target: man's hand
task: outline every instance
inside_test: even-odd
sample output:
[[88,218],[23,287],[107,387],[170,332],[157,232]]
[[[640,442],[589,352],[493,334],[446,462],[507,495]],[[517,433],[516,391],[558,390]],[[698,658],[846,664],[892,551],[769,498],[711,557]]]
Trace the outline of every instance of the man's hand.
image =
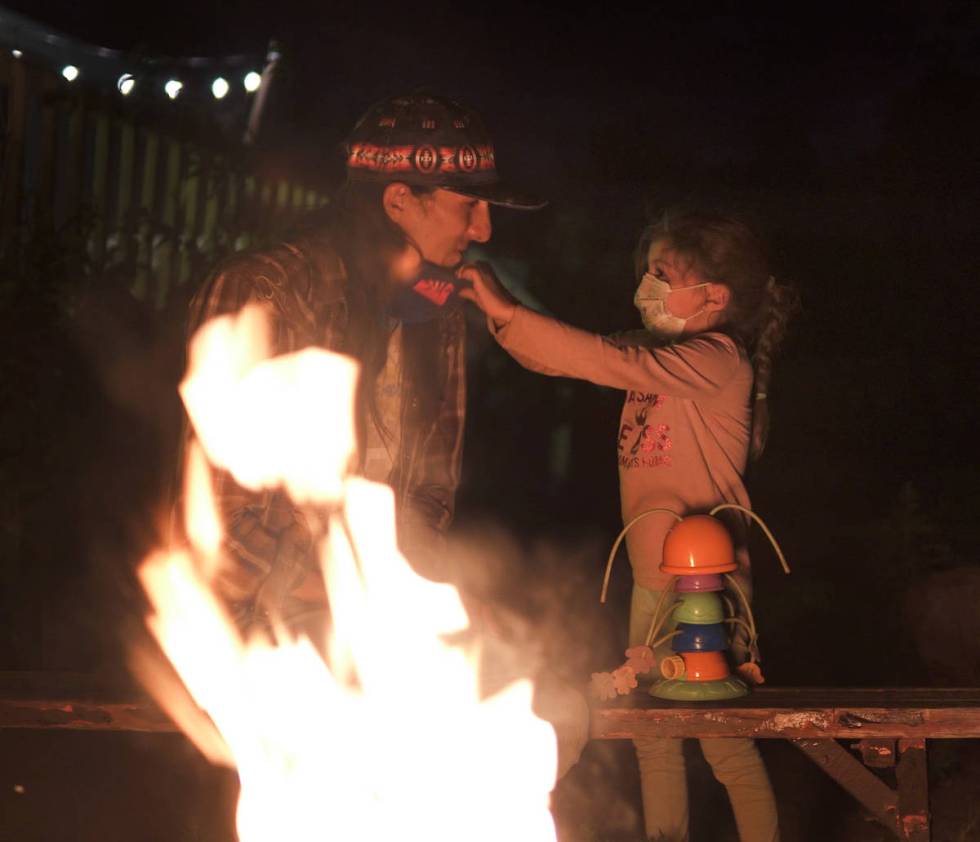
[[506,326],[511,320],[516,310],[517,303],[502,286],[495,276],[489,264],[482,262],[475,264],[466,264],[457,271],[457,276],[470,282],[473,286],[460,289],[459,296],[477,305],[494,323],[499,328]]

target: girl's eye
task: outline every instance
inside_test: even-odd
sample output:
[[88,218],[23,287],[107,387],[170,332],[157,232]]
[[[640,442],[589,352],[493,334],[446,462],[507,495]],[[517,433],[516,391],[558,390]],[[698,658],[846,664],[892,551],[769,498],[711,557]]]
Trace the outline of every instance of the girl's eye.
[[652,274],[655,278],[662,281],[669,283],[669,279],[664,271],[662,267],[656,266]]

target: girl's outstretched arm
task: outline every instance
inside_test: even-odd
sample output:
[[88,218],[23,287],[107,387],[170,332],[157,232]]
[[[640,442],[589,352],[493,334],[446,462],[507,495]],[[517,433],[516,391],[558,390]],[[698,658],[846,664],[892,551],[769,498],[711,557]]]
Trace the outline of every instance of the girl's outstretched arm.
[[[476,264],[469,264],[461,268],[457,274],[472,284],[472,287],[463,287],[459,293],[460,297],[473,302],[487,317],[490,333],[496,337],[501,330],[505,329],[519,308],[518,303],[498,281],[489,265],[482,263]],[[563,376],[565,372],[551,366],[541,360],[533,359],[512,348],[506,348],[507,352],[520,364],[529,370],[548,376]]]
[[734,341],[718,333],[702,334],[671,346],[655,348],[610,339],[583,331],[520,306],[500,285],[489,266],[477,264],[462,267],[457,274],[473,286],[460,291],[460,296],[474,303],[487,314],[494,337],[518,362],[530,369],[554,376],[572,377],[615,388],[657,392],[683,398],[706,398],[716,393],[732,379],[744,361]]

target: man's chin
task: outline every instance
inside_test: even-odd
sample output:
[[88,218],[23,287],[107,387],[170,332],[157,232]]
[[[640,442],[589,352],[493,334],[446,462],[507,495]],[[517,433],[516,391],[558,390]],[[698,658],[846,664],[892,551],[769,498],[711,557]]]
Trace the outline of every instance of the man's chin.
[[464,256],[462,251],[456,251],[445,257],[447,258],[437,261],[433,261],[440,266],[447,269],[454,270],[462,265]]

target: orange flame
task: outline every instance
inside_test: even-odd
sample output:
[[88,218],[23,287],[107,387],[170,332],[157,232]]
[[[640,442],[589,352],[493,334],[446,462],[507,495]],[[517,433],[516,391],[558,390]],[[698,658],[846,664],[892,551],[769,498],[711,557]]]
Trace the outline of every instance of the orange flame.
[[329,529],[318,547],[332,615],[332,630],[324,630],[326,662],[309,639],[279,632],[277,640],[243,640],[209,585],[220,554],[221,530],[202,451],[189,453],[186,519],[191,551],[152,554],[142,565],[139,576],[153,606],[147,624],[208,721],[157,680],[150,689],[209,759],[237,766],[241,784],[237,826],[240,842],[411,839],[426,840],[555,840],[547,799],[556,777],[556,743],[553,729],[531,712],[532,684],[523,679],[481,700],[475,653],[447,642],[447,637],[467,628],[467,617],[455,588],[418,578],[397,550],[392,490],[347,474],[354,448],[352,397],[357,370],[350,360],[316,349],[269,360],[265,322],[258,308],[205,325],[193,342],[190,372],[180,390],[205,454],[251,490],[284,486],[298,504],[329,504]]

